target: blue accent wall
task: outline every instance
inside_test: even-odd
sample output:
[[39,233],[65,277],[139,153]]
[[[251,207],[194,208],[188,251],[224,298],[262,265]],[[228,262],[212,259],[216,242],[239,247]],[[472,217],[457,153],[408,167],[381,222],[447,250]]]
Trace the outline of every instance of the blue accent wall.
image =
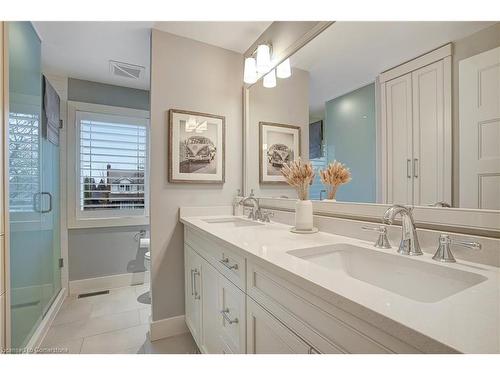
[[375,106],[375,87],[373,83],[331,100],[325,103],[325,135],[327,147],[327,156],[329,163],[335,159],[345,164],[351,169],[352,181],[340,187],[336,197],[338,201],[355,202],[376,202],[376,129]]
[[137,89],[83,80],[72,78],[68,78],[68,100],[97,104],[137,109],[150,111],[150,93],[146,90]]

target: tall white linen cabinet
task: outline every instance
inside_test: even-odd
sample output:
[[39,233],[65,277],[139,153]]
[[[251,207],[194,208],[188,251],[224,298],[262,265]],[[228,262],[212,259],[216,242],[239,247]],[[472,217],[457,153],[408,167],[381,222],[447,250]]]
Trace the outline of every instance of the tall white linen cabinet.
[[448,44],[415,59],[398,66],[379,75],[379,95],[381,151],[380,155],[381,189],[381,199],[385,203],[416,205],[430,205],[439,202],[451,203],[452,166],[451,101],[452,95],[451,72],[451,61],[452,45]]

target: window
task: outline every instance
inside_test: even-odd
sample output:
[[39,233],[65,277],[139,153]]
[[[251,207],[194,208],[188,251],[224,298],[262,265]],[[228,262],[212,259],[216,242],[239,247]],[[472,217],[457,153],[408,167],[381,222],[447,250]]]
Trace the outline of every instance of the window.
[[75,201],[76,221],[83,219],[107,219],[129,217],[146,216],[147,209],[148,149],[148,122],[146,118],[122,116],[105,113],[86,112],[75,110],[76,126],[75,130],[76,140],[76,197]]
[[9,207],[11,213],[33,212],[33,196],[39,191],[40,179],[39,152],[39,120],[37,114],[29,114],[10,112],[9,118]]

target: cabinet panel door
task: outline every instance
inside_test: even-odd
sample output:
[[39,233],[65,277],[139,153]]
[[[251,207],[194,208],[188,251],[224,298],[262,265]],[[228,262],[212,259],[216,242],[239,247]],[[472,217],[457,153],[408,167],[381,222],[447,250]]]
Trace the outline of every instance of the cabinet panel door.
[[305,354],[310,352],[310,346],[302,340],[279,321],[255,302],[251,298],[247,297],[247,352],[250,354]]
[[219,313],[220,331],[222,339],[232,352],[244,354],[246,351],[245,333],[246,319],[245,311],[246,307],[245,294],[238,288],[222,275],[219,275]]
[[203,353],[216,354],[224,353],[224,350],[220,331],[221,327],[220,319],[221,319],[219,303],[219,278],[221,277],[218,271],[205,260],[203,260],[203,286],[202,293],[203,297],[202,302],[202,308],[203,312],[202,321],[202,336],[201,349]]
[[200,345],[201,339],[201,330],[202,310],[201,306],[202,300],[202,258],[195,252],[189,246],[185,245],[185,316],[185,320],[187,325],[190,330],[193,337],[198,345]]
[[444,59],[412,72],[413,110],[413,150],[412,171],[414,180],[413,201],[414,205],[428,205],[443,201],[451,204],[451,148],[448,144],[451,139],[450,123],[451,115],[451,107],[445,109],[445,90],[449,91],[448,96],[451,92],[451,87],[444,87]]
[[386,82],[386,118],[385,118],[387,133],[386,147],[387,173],[387,203],[402,204],[412,204],[413,187],[412,180],[412,82],[411,73],[405,75]]

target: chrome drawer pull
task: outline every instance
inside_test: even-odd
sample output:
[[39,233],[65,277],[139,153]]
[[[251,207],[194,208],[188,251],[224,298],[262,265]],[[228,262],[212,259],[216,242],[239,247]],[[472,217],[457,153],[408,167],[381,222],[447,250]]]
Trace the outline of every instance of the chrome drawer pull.
[[221,313],[225,321],[226,320],[229,324],[233,324],[233,323],[237,324],[239,322],[238,318],[234,318],[232,321],[228,315],[229,311],[229,309],[227,308],[223,310],[222,309]]
[[192,269],[191,270],[191,294],[193,297],[194,293],[194,271],[196,270]]
[[194,294],[194,299],[198,300],[200,299],[200,295],[197,290],[196,285],[196,278],[197,274],[199,277],[200,273],[198,270],[199,269],[194,269],[193,276]]
[[237,270],[238,268],[238,264],[236,263],[233,265],[229,265],[229,259],[226,257],[219,261],[224,265],[224,266],[231,270],[232,269]]

